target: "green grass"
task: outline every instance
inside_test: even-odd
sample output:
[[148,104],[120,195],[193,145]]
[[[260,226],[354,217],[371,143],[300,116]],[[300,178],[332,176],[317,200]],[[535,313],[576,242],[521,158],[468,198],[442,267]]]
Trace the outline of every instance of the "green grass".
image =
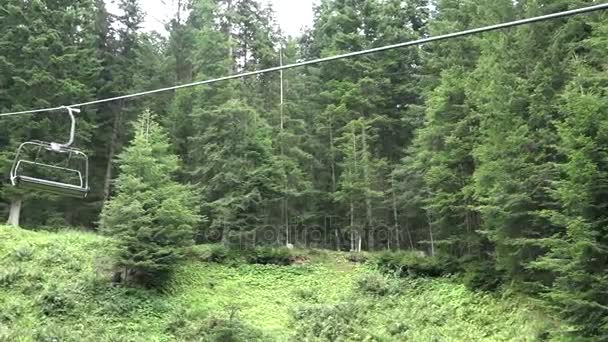
[[[55,233],[35,232],[0,226],[0,341],[231,341],[248,340],[281,341],[301,340],[314,341],[338,340],[349,341],[539,341],[545,333],[561,328],[521,300],[473,292],[449,279],[398,280],[386,278],[365,266],[350,263],[343,253],[316,251],[298,251],[310,254],[308,264],[292,266],[252,265],[235,263],[227,265],[211,264],[193,260],[185,263],[176,273],[172,282],[163,293],[150,290],[125,288],[111,285],[109,281],[112,269],[110,240],[93,234],[69,231]],[[230,339],[228,331],[244,331]]]

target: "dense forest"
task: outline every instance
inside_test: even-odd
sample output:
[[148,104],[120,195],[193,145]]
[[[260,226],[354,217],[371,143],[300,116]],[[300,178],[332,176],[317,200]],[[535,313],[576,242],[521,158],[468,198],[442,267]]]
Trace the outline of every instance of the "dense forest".
[[[84,201],[12,188],[5,178],[0,186],[0,214],[12,224],[35,228],[75,227],[130,239],[129,230],[140,226],[164,237],[160,249],[184,244],[222,243],[226,246],[290,246],[350,251],[415,250],[460,273],[475,289],[492,290],[504,286],[538,299],[567,319],[578,336],[608,337],[608,75],[604,58],[608,45],[608,13],[598,12],[501,31],[234,80],[85,107],[78,115],[76,145],[89,153],[91,194]],[[595,3],[583,0],[321,0],[316,7],[314,24],[297,37],[284,36],[272,9],[254,0],[179,0],[164,35],[141,30],[145,16],[136,0],[119,0],[120,15],[109,13],[103,0],[3,0],[0,4],[0,112],[72,104],[308,60],[581,7]],[[26,140],[64,140],[70,122],[62,112],[0,118],[0,171],[7,176],[18,145]],[[119,256],[125,265],[137,257],[130,248]]]

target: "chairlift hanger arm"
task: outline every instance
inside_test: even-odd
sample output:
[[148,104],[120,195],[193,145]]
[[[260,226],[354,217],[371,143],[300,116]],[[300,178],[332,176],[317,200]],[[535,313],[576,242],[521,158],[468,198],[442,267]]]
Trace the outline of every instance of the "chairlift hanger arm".
[[62,106],[62,109],[67,109],[71,122],[70,127],[69,139],[66,143],[62,144],[56,143],[51,143],[51,147],[55,150],[61,150],[62,148],[66,148],[71,146],[73,144],[75,137],[76,120],[75,119],[74,113],[80,113],[80,109]]

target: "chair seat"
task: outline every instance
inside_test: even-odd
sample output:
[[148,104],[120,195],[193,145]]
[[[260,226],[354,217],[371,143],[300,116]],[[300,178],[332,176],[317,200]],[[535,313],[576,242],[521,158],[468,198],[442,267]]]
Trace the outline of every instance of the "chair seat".
[[48,180],[25,176],[17,176],[16,179],[19,186],[40,190],[43,190],[47,192],[74,197],[83,198],[87,197],[89,189],[80,186],[58,182]]

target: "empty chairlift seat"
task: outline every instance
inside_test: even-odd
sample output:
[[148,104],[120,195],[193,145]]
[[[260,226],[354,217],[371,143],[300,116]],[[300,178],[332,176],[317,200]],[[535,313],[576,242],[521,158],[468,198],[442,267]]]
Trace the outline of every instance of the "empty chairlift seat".
[[71,121],[70,139],[66,144],[38,141],[30,141],[22,143],[18,149],[11,169],[10,180],[12,185],[19,188],[50,193],[65,196],[85,198],[89,192],[88,178],[89,168],[88,157],[84,152],[71,146],[74,140],[75,120],[73,113],[79,111],[72,108],[67,108]]

